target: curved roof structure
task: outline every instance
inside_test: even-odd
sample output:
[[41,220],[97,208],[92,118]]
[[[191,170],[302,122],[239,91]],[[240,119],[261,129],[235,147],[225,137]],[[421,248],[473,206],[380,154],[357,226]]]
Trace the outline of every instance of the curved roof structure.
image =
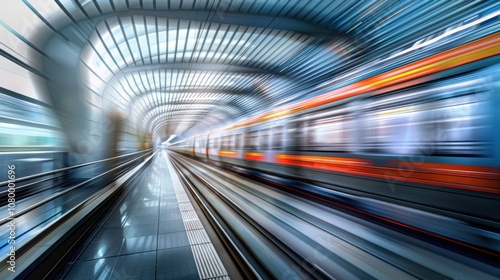
[[[258,109],[264,109],[294,101],[314,93],[314,89],[347,72],[351,72],[364,63],[425,39],[431,33],[460,22],[466,17],[489,9],[492,4],[474,1],[357,1],[199,0],[88,0],[80,1],[58,0],[51,2],[40,0],[23,0],[2,11],[2,27],[15,36],[4,48],[3,52],[13,57],[17,64],[35,75],[37,80],[47,83],[47,90],[56,106],[67,115],[75,114],[95,122],[99,122],[98,110],[110,111],[121,110],[127,117],[128,128],[132,133],[151,132],[163,140],[174,134],[183,137],[199,134],[256,113]],[[78,105],[67,106],[57,100],[73,99],[84,101],[88,110],[79,113]],[[22,21],[13,19],[22,16]]]

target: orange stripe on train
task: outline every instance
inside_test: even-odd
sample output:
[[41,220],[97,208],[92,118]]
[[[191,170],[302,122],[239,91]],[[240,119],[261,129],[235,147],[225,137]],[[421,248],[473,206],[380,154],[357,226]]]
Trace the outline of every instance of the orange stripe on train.
[[232,151],[220,150],[218,153],[219,156],[233,157],[237,157],[237,153],[234,151]]
[[409,182],[463,189],[484,192],[500,194],[500,168],[496,168],[477,166],[468,166],[448,164],[422,163],[420,167],[416,168],[405,165],[398,165],[398,167],[383,167],[370,165],[369,161],[361,159],[298,155],[292,155],[280,154],[275,157],[277,163],[321,170],[359,175],[372,177],[383,178],[396,182]]
[[264,161],[265,159],[264,155],[263,153],[251,152],[247,152],[244,154],[244,158],[249,160]]

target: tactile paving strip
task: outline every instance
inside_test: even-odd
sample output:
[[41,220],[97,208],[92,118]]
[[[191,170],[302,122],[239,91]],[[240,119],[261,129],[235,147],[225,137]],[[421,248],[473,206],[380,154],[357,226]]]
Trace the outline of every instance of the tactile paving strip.
[[197,215],[177,175],[177,174],[170,161],[167,158],[167,163],[170,173],[176,196],[179,206],[184,225],[193,254],[198,271],[201,279],[218,279],[223,280],[230,279],[226,270]]

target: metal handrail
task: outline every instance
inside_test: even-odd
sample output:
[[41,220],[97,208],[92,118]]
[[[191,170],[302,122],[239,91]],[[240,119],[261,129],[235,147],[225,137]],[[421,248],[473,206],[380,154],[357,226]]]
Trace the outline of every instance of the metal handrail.
[[[0,220],[0,226],[6,223],[14,218],[16,218],[50,201],[84,185],[97,179],[98,178],[103,176],[109,173],[132,163],[148,155],[144,154],[136,158],[131,161],[126,162],[96,176],[86,180],[72,187],[68,188],[45,199],[29,206],[11,216],[6,217]],[[151,149],[147,150],[150,151]]]
[[[46,172],[36,174],[23,177],[14,179],[16,182],[20,182],[44,176],[61,172],[87,166],[112,160],[119,158],[128,156],[140,153],[148,152],[154,149],[152,148],[148,149],[122,155],[110,158],[100,160],[82,164],[77,165],[63,168]],[[10,180],[2,182],[0,182],[0,187],[4,186],[9,184]]]
[[[31,238],[23,243],[21,247],[17,248],[20,252],[16,252],[16,257],[20,257],[22,258],[27,254],[31,256],[35,255],[40,256],[43,252],[39,252],[45,250],[45,252],[50,249],[43,249],[48,246],[37,246],[37,244],[44,241],[49,234],[53,234],[55,230],[60,228],[61,226],[65,226],[69,219],[73,219],[81,211],[95,201],[103,197],[110,191],[116,192],[116,186],[120,186],[133,175],[156,155],[156,151],[153,151],[151,156],[147,157],[149,153],[142,155],[131,161],[127,162],[108,171],[109,172],[121,167],[124,165],[132,163],[146,156],[145,162],[139,164],[128,173],[116,180],[114,186],[110,185],[100,190],[93,195],[67,211],[55,220],[41,229],[40,233],[35,235]],[[0,265],[0,279],[6,274],[13,275],[6,271],[5,258],[1,262],[5,265]],[[19,268],[19,272],[23,272],[26,268],[21,265]],[[43,245],[52,244],[51,241]],[[16,268],[16,274],[18,271],[17,266]],[[92,180],[100,176],[98,176],[91,179]],[[56,237],[60,239],[60,236]]]

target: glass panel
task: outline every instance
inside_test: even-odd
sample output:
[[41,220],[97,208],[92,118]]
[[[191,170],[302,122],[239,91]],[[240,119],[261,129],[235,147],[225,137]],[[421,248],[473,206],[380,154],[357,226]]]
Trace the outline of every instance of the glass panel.
[[281,149],[282,147],[283,128],[283,126],[277,126],[279,127],[275,127],[271,130],[273,131],[272,142],[272,148],[275,149]]
[[237,150],[241,150],[241,146],[242,136],[241,134],[237,134],[235,137],[235,142],[234,149]]
[[257,150],[258,148],[258,131],[253,131],[245,134],[246,137],[245,142],[245,149],[248,150]]
[[260,133],[260,149],[265,150],[267,150],[269,145],[269,131],[267,128],[266,130],[262,130]]

